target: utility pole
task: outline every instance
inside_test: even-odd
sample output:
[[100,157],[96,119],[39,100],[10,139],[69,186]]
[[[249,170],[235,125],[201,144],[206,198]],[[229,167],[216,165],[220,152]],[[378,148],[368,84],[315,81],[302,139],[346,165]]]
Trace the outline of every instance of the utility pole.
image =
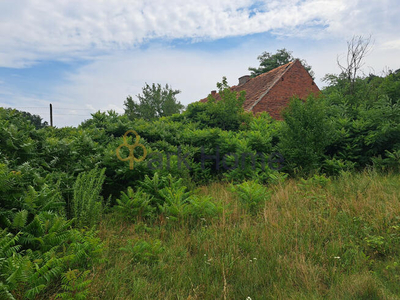
[[53,127],[53,116],[52,105],[50,102],[50,126]]

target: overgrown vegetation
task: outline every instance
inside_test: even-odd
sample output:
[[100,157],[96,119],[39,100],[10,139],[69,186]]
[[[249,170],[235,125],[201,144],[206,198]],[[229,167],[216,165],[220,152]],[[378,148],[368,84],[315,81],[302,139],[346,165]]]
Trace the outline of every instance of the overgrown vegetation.
[[[96,113],[77,128],[38,128],[22,114],[8,109],[0,109],[0,299],[97,298],[253,298],[394,298],[399,295],[399,229],[400,109],[400,72],[391,72],[384,77],[372,76],[350,79],[344,74],[326,76],[328,86],[318,98],[310,98],[304,102],[294,98],[284,114],[284,121],[275,121],[265,113],[254,116],[243,111],[244,95],[231,91],[225,80],[217,86],[222,100],[217,101],[210,95],[207,102],[190,104],[185,113],[164,117],[159,113],[145,119],[127,114],[119,115],[113,111]],[[145,147],[147,156],[143,161],[135,161],[131,170],[128,162],[117,159],[116,148],[125,143],[138,142]],[[141,138],[123,136],[128,130],[135,130]],[[137,147],[133,152],[136,158],[144,154],[144,149]],[[120,155],[127,158],[130,149],[123,146]]]
[[380,175],[374,171],[366,171],[359,174],[344,174],[332,179],[322,176],[314,176],[305,180],[288,180],[284,183],[265,187],[247,181],[232,188],[227,183],[215,183],[202,187],[197,193],[208,196],[210,202],[222,207],[222,214],[217,218],[204,217],[193,227],[188,219],[178,225],[174,220],[161,218],[156,221],[144,221],[138,218],[134,222],[124,220],[113,214],[107,215],[100,225],[100,237],[108,245],[103,257],[107,262],[96,266],[89,299],[111,299],[115,298],[132,299],[173,299],[178,298],[189,299],[322,299],[396,299],[400,294],[400,238],[399,175]]

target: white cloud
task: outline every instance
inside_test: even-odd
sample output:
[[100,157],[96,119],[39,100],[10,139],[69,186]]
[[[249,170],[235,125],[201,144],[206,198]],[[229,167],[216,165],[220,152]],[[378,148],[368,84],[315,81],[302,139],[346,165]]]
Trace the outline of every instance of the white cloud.
[[132,49],[144,42],[156,38],[176,39],[175,38],[211,39],[271,31],[283,35],[301,35],[316,38],[349,35],[356,33],[374,33],[388,42],[397,34],[399,9],[396,0],[351,1],[343,0],[307,0],[267,1],[235,0],[205,0],[201,1],[187,0],[154,1],[138,0],[134,1],[126,0],[93,1],[71,0],[67,1],[55,0],[23,0],[19,1],[5,0],[0,3],[0,66],[15,67],[23,67],[38,60],[49,59],[67,59],[72,57],[95,56],[102,52]]
[[383,49],[396,50],[400,50],[400,39],[396,39],[398,40],[393,40],[383,43],[381,47]]
[[[138,50],[131,52],[103,57],[71,74],[67,78],[66,82],[55,89],[53,99],[57,99],[55,106],[60,106],[90,108],[103,111],[111,109],[123,113],[123,102],[129,94],[136,100],[136,95],[142,92],[142,88],[146,82],[150,84],[154,83],[167,84],[174,89],[178,89],[182,92],[176,97],[185,105],[205,97],[216,88],[216,83],[220,81],[224,75],[228,76],[228,80],[231,85],[237,84],[238,77],[248,73],[247,68],[255,63],[255,58],[259,53],[253,51],[244,57],[243,53],[244,49],[216,54],[210,54],[198,52],[187,52],[171,49],[165,49],[161,50],[157,48],[145,51]],[[70,119],[67,123],[59,124],[61,126],[68,124],[77,125],[83,118],[76,118],[72,124]],[[240,60],[238,55],[242,57]]]

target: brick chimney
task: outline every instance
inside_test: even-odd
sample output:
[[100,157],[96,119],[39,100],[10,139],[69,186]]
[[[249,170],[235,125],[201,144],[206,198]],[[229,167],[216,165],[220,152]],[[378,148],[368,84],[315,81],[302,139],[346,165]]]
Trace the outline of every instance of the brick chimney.
[[249,75],[245,75],[239,78],[239,84],[238,84],[239,86],[244,84],[252,77]]
[[216,94],[216,90],[212,90],[214,91],[211,91],[211,94],[214,98]]

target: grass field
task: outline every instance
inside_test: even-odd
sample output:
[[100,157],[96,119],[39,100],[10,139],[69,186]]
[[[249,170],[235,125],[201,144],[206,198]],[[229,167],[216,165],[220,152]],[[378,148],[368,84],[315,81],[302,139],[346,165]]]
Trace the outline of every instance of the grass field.
[[216,183],[200,188],[199,194],[210,195],[214,202],[222,208],[219,217],[192,222],[188,220],[172,221],[161,216],[155,221],[126,222],[115,214],[109,214],[101,221],[99,234],[105,245],[104,263],[94,265],[90,294],[92,299],[277,299],[400,299],[400,175],[380,175],[372,171],[360,174],[346,174],[334,179],[316,176],[308,180],[293,179],[268,187],[265,199],[259,206],[249,208],[229,184]]

